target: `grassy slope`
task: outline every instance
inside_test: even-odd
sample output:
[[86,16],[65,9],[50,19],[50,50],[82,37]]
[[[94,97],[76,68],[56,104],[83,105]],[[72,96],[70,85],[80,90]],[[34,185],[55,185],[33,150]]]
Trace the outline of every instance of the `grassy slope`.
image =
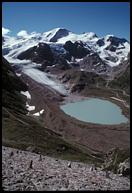
[[78,149],[72,145],[62,139],[62,138],[52,131],[46,128],[45,128],[37,121],[32,117],[28,117],[24,115],[20,115],[20,114],[16,116],[9,114],[6,109],[3,109],[5,115],[3,119],[3,143],[4,145],[19,148],[24,150],[29,147],[32,147],[34,152],[40,152],[45,155],[45,154],[66,159],[76,160],[85,161],[94,161],[89,156],[84,153],[83,153]]

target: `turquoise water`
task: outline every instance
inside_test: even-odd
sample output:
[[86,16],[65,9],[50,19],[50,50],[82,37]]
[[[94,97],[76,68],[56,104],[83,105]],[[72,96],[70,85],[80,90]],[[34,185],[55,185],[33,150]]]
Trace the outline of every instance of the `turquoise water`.
[[122,113],[121,108],[115,104],[107,100],[104,100],[95,98],[91,98],[91,99],[80,101],[81,102],[70,103],[63,105],[60,107],[65,113],[82,121],[94,123],[103,124],[118,124],[127,122],[128,120]]

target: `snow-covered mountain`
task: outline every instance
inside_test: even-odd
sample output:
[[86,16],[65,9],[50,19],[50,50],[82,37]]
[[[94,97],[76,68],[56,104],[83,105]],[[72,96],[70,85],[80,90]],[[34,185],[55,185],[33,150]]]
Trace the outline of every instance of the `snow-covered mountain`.
[[[58,55],[64,56],[68,63],[72,62],[80,64],[80,59],[83,64],[83,57],[86,63],[85,57],[91,57],[92,54],[96,54],[105,65],[111,67],[119,65],[122,61],[127,60],[128,53],[130,52],[130,46],[129,42],[125,39],[116,37],[113,35],[107,35],[103,38],[99,38],[96,34],[92,32],[79,34],[76,34],[66,29],[62,28],[55,28],[55,29],[42,33],[31,32],[30,34],[25,31],[18,33],[17,37],[12,37],[8,35],[3,35],[2,39],[3,55],[11,62],[13,59],[17,61],[21,54],[30,51],[31,57],[25,57],[27,58],[22,57],[21,60],[27,59],[32,60],[32,59],[36,62],[34,59],[36,56],[39,57],[40,49],[36,49],[43,43],[44,45],[48,44],[53,55],[55,61]],[[37,61],[42,62],[42,61],[37,59]],[[31,49],[32,51],[34,53],[31,53]],[[93,62],[96,63],[96,60]],[[85,65],[89,65],[88,63]],[[42,50],[41,53],[42,56]]]
[[45,31],[42,35],[42,39],[45,41],[51,42],[55,42],[59,41],[59,39],[69,36],[69,35],[71,32],[66,29],[62,28],[56,28],[50,31],[46,32]]

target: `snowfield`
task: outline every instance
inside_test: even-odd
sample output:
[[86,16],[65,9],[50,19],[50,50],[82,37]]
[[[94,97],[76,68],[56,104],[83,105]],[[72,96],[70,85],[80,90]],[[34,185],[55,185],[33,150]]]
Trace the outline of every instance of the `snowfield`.
[[24,66],[23,71],[23,73],[29,76],[36,81],[40,83],[48,86],[62,94],[66,95],[67,94],[67,90],[65,88],[61,83],[56,80],[57,81],[53,80],[52,81],[49,77],[48,79],[48,74],[37,69],[33,68],[32,68],[29,66]]
[[26,101],[26,106],[28,111],[31,111],[35,110],[35,106],[30,106]]
[[[53,92],[53,89],[60,93],[61,94],[67,95],[68,93],[68,92],[65,88],[63,84],[61,84],[58,80],[54,78],[54,81],[53,79],[53,75],[51,75],[52,79],[48,78],[49,74],[46,73],[39,70],[34,67],[37,67],[41,65],[42,64],[37,64],[33,62],[32,62],[29,60],[21,60],[14,58],[12,58],[7,55],[7,56],[4,57],[11,63],[13,63],[13,65],[18,65],[21,69],[23,73],[29,76],[36,81],[42,84],[49,86],[50,89],[51,87]],[[19,72],[18,74],[20,74]]]
[[97,38],[95,33],[93,32],[86,33],[82,34],[77,34],[70,32],[68,36],[60,38],[58,41],[58,43],[64,44],[65,42],[70,40],[71,41],[73,42],[78,41],[88,42],[89,41],[94,41],[94,42],[98,40],[98,38]]
[[27,98],[27,99],[31,99],[31,95],[30,95],[29,91],[24,91],[26,92],[22,91],[21,90],[21,94],[25,95]]

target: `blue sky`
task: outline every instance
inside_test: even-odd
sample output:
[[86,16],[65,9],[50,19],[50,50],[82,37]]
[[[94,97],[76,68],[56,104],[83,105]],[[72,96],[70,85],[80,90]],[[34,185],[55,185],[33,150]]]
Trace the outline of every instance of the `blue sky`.
[[11,35],[16,35],[19,31],[24,30],[31,32],[35,31],[38,32],[45,32],[57,27],[62,27],[76,33],[90,32],[94,32],[100,37],[104,36],[107,34],[113,34],[116,36],[123,38],[130,39],[130,4],[127,2],[92,2],[46,2],[6,2],[2,4],[2,26],[11,30],[12,31]]

